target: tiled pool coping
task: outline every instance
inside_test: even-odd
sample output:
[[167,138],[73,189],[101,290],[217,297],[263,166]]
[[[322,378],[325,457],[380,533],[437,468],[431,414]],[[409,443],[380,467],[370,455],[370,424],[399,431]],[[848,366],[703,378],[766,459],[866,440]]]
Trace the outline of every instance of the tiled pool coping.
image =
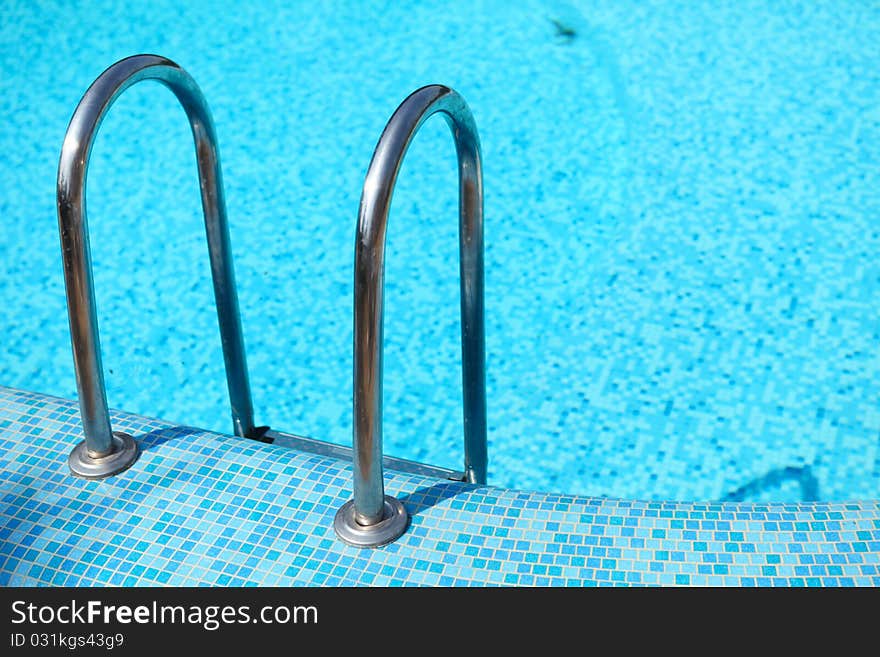
[[398,542],[377,550],[359,550],[338,542],[332,528],[334,513],[351,495],[350,463],[114,411],[114,429],[134,434],[144,450],[138,462],[127,472],[103,481],[85,481],[68,475],[66,456],[80,437],[78,406],[72,401],[0,387],[0,585],[183,585],[285,586],[290,585],[644,585],[795,586],[880,585],[880,501],[783,504],[649,502],[570,496],[483,487],[386,471],[386,487],[411,511],[411,527]]

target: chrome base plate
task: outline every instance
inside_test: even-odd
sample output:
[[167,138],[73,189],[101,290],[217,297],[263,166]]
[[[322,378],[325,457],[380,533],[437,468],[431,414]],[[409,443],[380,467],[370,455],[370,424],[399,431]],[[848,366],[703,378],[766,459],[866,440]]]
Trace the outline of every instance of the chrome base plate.
[[355,520],[354,500],[347,501],[338,511],[334,520],[334,528],[339,538],[348,545],[360,548],[372,548],[384,546],[394,541],[404,533],[408,525],[409,517],[402,503],[394,497],[386,495],[384,499],[384,512],[383,519],[376,524],[367,526],[361,525]]
[[89,456],[85,441],[78,443],[69,456],[68,463],[71,473],[75,476],[92,480],[105,478],[119,473],[129,468],[137,459],[139,455],[139,448],[137,443],[130,435],[119,432],[113,432],[113,439],[114,451],[105,456],[96,458]]

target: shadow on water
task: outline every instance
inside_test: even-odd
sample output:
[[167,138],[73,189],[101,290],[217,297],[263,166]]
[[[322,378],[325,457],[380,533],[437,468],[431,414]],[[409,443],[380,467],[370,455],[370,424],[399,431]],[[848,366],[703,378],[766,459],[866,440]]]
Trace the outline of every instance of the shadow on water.
[[443,501],[454,497],[460,494],[475,490],[477,486],[460,482],[450,482],[437,483],[428,487],[419,488],[411,493],[402,495],[398,498],[411,515],[416,515],[424,510],[432,507]]
[[787,481],[793,480],[799,483],[801,491],[801,501],[819,501],[819,485],[818,481],[811,471],[809,466],[796,467],[790,466],[772,470],[766,474],[751,481],[722,497],[722,501],[743,501],[769,489],[778,487]]
[[577,31],[571,26],[556,18],[552,17],[548,19],[554,27],[556,37],[566,42],[569,42],[577,37]]
[[872,476],[880,479],[880,445],[879,443],[877,449],[872,471]]

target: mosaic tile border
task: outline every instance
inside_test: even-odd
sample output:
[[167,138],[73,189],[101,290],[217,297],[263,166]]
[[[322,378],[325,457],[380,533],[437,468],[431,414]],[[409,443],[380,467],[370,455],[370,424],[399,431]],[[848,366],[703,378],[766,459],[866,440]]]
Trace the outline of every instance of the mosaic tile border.
[[97,482],[75,479],[67,474],[66,456],[79,437],[79,412],[75,402],[0,387],[0,585],[242,586],[339,585],[416,586],[615,586],[638,585],[732,586],[880,586],[880,501],[775,504],[650,502],[570,496],[481,487],[394,472],[385,473],[387,489],[402,500],[412,515],[411,529],[397,542],[380,550],[358,550],[338,542],[331,527],[336,510],[350,495],[350,463],[114,411],[114,428],[135,434],[144,450],[135,466],[117,477]]

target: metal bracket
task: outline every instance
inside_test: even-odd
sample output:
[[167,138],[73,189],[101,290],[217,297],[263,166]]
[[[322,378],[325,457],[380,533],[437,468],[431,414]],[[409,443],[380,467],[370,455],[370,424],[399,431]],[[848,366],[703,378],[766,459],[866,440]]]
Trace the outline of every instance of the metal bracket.
[[112,451],[104,455],[94,456],[89,453],[86,441],[79,442],[68,457],[68,463],[71,473],[75,476],[92,480],[102,479],[117,474],[126,470],[136,461],[139,455],[139,447],[136,441],[128,434],[120,432],[112,432]]

